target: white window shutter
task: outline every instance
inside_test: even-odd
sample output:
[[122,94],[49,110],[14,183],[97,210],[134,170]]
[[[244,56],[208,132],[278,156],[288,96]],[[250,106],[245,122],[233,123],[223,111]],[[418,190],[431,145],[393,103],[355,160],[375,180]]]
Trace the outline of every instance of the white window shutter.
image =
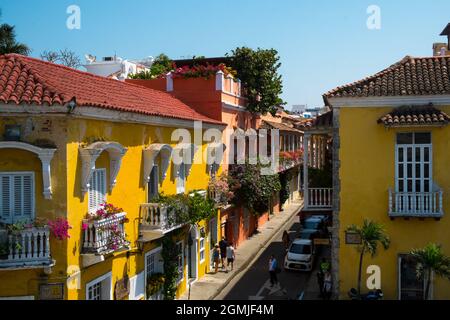
[[95,187],[96,183],[95,174],[95,170],[94,170],[90,179],[89,184],[88,194],[89,198],[88,202],[89,202],[88,206],[89,208],[89,212],[92,213],[95,209],[96,198]]
[[34,194],[33,189],[33,181],[32,176],[24,176],[23,179],[23,215],[26,217],[31,218],[33,209],[33,198]]
[[13,177],[13,188],[14,198],[13,209],[14,219],[19,218],[22,216],[23,201],[23,180],[21,176],[16,175],[14,176]]
[[7,223],[14,223],[25,220],[30,220],[34,218],[34,173],[4,173],[0,175],[0,221]]
[[99,180],[99,190],[98,188],[99,197],[98,202],[99,200],[99,205],[106,202],[106,170],[104,169],[100,169],[98,178]]
[[106,202],[106,169],[96,169],[92,171],[92,176],[90,180],[90,186],[88,190],[89,198],[88,202],[89,210],[92,213],[96,211],[100,205]]
[[10,179],[12,177],[5,175],[0,175],[0,196],[1,194],[0,203],[0,221],[7,223],[7,222],[11,222],[11,194],[10,190],[11,186]]

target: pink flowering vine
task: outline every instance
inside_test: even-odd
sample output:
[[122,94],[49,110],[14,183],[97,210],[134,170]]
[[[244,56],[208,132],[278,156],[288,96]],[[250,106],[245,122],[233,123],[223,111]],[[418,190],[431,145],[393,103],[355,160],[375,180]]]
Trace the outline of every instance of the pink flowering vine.
[[59,240],[65,240],[69,238],[70,238],[69,231],[69,229],[72,229],[68,222],[65,218],[60,217],[55,220],[50,220],[48,221],[48,225],[53,236],[54,236]]

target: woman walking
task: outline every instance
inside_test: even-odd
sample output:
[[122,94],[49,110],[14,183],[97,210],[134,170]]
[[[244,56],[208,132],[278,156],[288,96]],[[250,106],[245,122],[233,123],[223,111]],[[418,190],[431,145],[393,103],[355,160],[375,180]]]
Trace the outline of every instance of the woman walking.
[[331,273],[328,271],[326,271],[324,275],[323,283],[324,281],[323,288],[323,295],[326,301],[331,299],[332,291],[332,280]]
[[214,263],[215,273],[219,272],[218,271],[220,260],[220,252],[219,245],[216,244],[214,249],[213,254]]

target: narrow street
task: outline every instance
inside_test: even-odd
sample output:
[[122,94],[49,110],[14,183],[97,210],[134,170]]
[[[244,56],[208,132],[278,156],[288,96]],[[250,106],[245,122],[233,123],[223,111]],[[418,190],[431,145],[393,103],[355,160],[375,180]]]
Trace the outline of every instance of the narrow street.
[[[230,283],[216,299],[231,300],[295,300],[302,296],[311,277],[315,277],[316,272],[300,272],[286,271],[283,267],[285,253],[282,241],[282,235],[284,230],[280,229],[272,240],[263,250],[255,262],[254,262],[239,276]],[[279,286],[270,287],[268,268],[268,262],[271,254],[274,254],[282,270],[281,274],[278,274]],[[299,217],[295,216],[291,220],[288,231],[289,232],[291,241],[295,239],[300,229]],[[320,264],[316,259],[315,268]]]

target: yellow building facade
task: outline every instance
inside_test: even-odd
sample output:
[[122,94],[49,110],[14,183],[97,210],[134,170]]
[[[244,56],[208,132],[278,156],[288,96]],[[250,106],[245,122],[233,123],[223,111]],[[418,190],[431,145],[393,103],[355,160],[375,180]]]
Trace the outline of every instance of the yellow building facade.
[[[334,157],[333,177],[334,191],[334,221],[333,271],[335,292],[340,299],[348,299],[347,291],[357,287],[359,260],[358,245],[345,232],[350,225],[362,226],[364,218],[382,224],[391,240],[389,248],[384,250],[380,243],[376,257],[365,254],[362,271],[362,294],[370,290],[377,281],[374,277],[380,277],[378,286],[383,290],[385,299],[424,299],[426,278],[416,278],[417,261],[411,258],[410,250],[423,248],[430,243],[440,244],[445,255],[450,256],[449,218],[450,202],[450,174],[447,168],[450,161],[449,147],[450,135],[449,119],[450,107],[449,77],[440,73],[441,68],[450,62],[449,56],[437,58],[406,58],[378,74],[331,91],[324,96],[327,104],[333,107],[334,133],[333,137]],[[432,275],[430,299],[450,299],[450,280]]]
[[[39,73],[45,94],[55,97],[61,91],[66,90],[74,103],[66,102],[44,104],[4,101],[0,103],[0,177],[2,188],[0,239],[2,243],[0,263],[0,298],[35,299],[105,300],[114,299],[162,299],[161,290],[147,292],[148,282],[152,275],[164,273],[162,239],[172,239],[178,251],[179,277],[177,284],[177,297],[186,291],[189,283],[205,275],[211,268],[211,248],[218,239],[218,209],[215,217],[192,226],[186,222],[168,223],[168,215],[161,204],[152,203],[152,195],[160,193],[171,195],[201,190],[205,196],[212,175],[220,173],[221,167],[208,165],[205,160],[211,147],[203,137],[206,129],[222,130],[224,126],[198,114],[169,95],[95,76],[16,55],[1,57],[1,63],[27,69],[29,73]],[[79,86],[92,85],[100,94],[107,86],[112,102],[118,96],[126,104],[127,94],[139,95],[150,111],[157,100],[170,107],[179,108],[180,116],[161,113],[152,115],[142,111],[105,109],[96,101],[87,102],[83,92],[78,92],[69,85],[58,87],[51,76],[60,72]],[[60,240],[46,226],[35,223],[24,227],[22,221],[56,220],[64,218],[70,226],[69,238]],[[105,201],[122,210],[105,219],[87,220]],[[181,128],[193,136],[200,134],[201,138],[191,142],[172,140],[172,134]],[[172,157],[177,151],[184,161],[179,166]],[[203,121],[203,129],[194,130],[194,120]],[[185,159],[193,157],[197,159],[192,165]]]

